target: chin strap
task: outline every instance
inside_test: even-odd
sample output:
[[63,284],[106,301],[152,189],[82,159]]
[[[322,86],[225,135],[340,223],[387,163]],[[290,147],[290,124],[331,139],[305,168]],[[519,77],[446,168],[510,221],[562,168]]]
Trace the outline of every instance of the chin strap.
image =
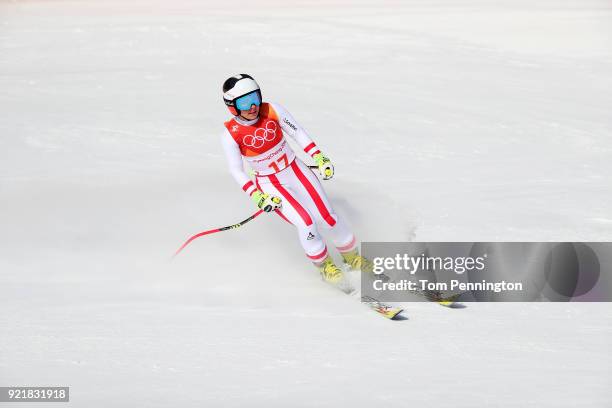
[[242,116],[243,115],[239,115],[236,117],[244,121],[248,122],[259,119],[259,113],[258,116],[254,119],[247,119]]

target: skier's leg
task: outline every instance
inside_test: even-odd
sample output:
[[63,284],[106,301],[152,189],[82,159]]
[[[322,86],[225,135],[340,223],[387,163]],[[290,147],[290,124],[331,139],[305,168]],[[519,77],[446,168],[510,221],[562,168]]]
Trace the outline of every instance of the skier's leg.
[[273,183],[272,180],[277,181],[276,177],[271,178],[267,177],[258,177],[256,180],[257,187],[263,192],[281,197],[283,201],[282,209],[275,211],[279,216],[296,227],[300,242],[308,258],[315,262],[319,262],[323,260],[327,254],[327,249],[325,243],[318,231],[312,214],[295,199],[295,194],[289,187],[285,187],[278,183]]
[[343,218],[338,215],[334,210],[317,176],[305,165],[300,161],[296,159],[287,170],[293,172],[297,184],[294,188],[301,198],[301,200],[315,217],[319,224],[324,228],[329,231],[329,235],[333,244],[341,253],[353,251],[357,245],[356,239],[352,231]]
[[306,206],[315,216],[320,225],[328,230],[331,239],[334,245],[340,253],[345,263],[349,265],[351,269],[373,272],[373,263],[360,255],[357,240],[351,229],[342,218],[334,211],[318,178],[309,168],[300,161],[296,159],[292,164],[290,170],[294,173],[299,184],[295,186],[295,191],[302,196],[302,200]]
[[332,283],[336,283],[342,280],[342,272],[334,263],[321,236],[318,231],[313,215],[298,201],[297,196],[293,189],[287,185],[286,181],[287,173],[283,174],[273,175],[257,178],[257,187],[264,192],[278,196],[283,199],[283,205],[281,210],[276,211],[283,219],[294,225],[297,229],[299,240],[307,256],[313,263],[322,275],[324,279]]

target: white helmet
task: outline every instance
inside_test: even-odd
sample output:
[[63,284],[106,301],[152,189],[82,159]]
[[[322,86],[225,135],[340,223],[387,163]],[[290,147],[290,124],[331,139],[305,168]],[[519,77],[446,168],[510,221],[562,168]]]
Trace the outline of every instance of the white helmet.
[[247,94],[257,91],[261,101],[261,93],[260,88],[256,81],[248,74],[239,74],[229,78],[224,82],[222,90],[223,90],[223,98],[225,103],[229,110],[233,115],[238,116],[240,113],[235,104],[236,99]]

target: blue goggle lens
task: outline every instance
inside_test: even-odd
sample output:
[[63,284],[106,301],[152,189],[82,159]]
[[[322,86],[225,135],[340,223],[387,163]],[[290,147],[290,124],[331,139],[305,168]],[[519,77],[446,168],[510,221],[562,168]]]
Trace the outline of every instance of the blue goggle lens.
[[254,91],[235,100],[235,105],[238,110],[249,110],[253,104],[254,105],[259,106],[261,103],[261,99],[258,91]]

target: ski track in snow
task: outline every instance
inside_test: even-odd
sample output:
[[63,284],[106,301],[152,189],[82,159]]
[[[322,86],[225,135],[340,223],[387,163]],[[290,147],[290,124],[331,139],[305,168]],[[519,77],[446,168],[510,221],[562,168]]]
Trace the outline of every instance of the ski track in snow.
[[603,241],[611,239],[612,7],[607,1],[456,1],[292,3],[268,0],[256,4],[184,1],[60,1],[4,1],[0,10],[0,385],[70,385],[71,407],[176,406],[273,407],[404,406],[597,407],[610,406],[612,311],[607,304],[568,304],[476,303],[455,311],[425,303],[406,303],[406,322],[389,322],[323,284],[305,259],[293,231],[279,219],[262,216],[243,228],[196,240],[172,263],[169,257],[185,238],[201,230],[234,223],[255,211],[226,171],[218,138],[226,113],[219,86],[230,73],[249,72],[259,80],[265,98],[285,105],[335,162],[337,176],[325,185],[339,212],[346,215],[362,240],[473,241]]

